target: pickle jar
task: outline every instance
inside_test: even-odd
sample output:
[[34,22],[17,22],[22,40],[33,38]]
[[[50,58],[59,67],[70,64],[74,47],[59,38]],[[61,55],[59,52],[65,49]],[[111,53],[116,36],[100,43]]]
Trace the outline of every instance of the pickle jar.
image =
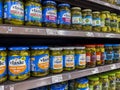
[[0,47],[0,83],[2,83],[6,81],[7,79],[7,55],[6,48],[4,47]]
[[35,46],[31,47],[31,75],[34,76],[46,76],[49,72],[49,51],[47,46]]
[[95,45],[86,45],[86,54],[87,66],[88,68],[92,68],[96,66],[96,50]]
[[120,70],[118,70],[115,72],[116,76],[116,90],[119,90],[120,88]]
[[83,22],[83,24],[82,29],[85,30],[91,31],[92,29],[92,10],[90,9],[84,9],[83,11],[82,9]]
[[105,58],[106,56],[105,60],[105,64],[112,64],[113,62],[113,57],[114,57],[112,44],[106,44],[104,45],[105,47]]
[[120,33],[120,15],[118,15],[117,18],[118,23],[118,27],[117,30],[118,28],[117,32]]
[[3,22],[3,4],[2,0],[0,0],[0,24],[4,23]]
[[70,71],[75,69],[75,56],[74,58],[75,54],[74,47],[64,47],[63,54],[63,66],[64,70]]
[[80,46],[82,47],[75,47],[75,63],[76,69],[85,69],[86,67],[86,51],[84,46]]
[[8,57],[8,68],[9,80],[14,81],[21,81],[29,78],[30,76],[30,52],[28,51],[29,49],[29,47],[11,47],[9,48]]
[[92,24],[93,22],[92,26],[93,24],[93,30],[96,31],[100,32],[101,30],[101,23],[100,12],[96,11],[92,13],[93,19]]
[[105,63],[105,49],[103,44],[99,44],[97,45],[96,46],[96,54],[97,66],[102,65],[106,64]]
[[100,85],[99,77],[95,76],[90,76],[88,77],[89,83],[89,89],[92,90],[101,90]]
[[64,4],[59,4],[58,7],[58,28],[63,29],[70,29],[71,23],[71,14],[70,5],[68,4],[62,3]]
[[110,23],[111,19],[111,16],[109,11],[102,11],[101,14],[101,31],[104,32],[111,32],[111,27]]
[[49,0],[47,0],[43,2],[43,26],[47,27],[56,28],[57,26],[57,13],[56,2]]
[[113,53],[114,55],[113,62],[116,63],[120,62],[120,44],[115,44],[111,45],[113,46]]
[[23,0],[5,0],[4,3],[4,23],[8,24],[19,25],[23,25],[24,23],[24,5],[22,1]]
[[117,18],[117,14],[115,13],[111,13],[111,28],[112,32],[117,32],[117,21],[118,23]]
[[87,78],[79,78],[81,79],[76,79],[75,84],[75,90],[80,90],[85,88],[87,90],[89,89],[89,83]]
[[75,30],[81,30],[82,26],[82,17],[81,8],[79,7],[73,7],[71,11],[72,17],[72,29]]
[[31,0],[30,0],[26,2],[25,7],[25,25],[36,26],[42,26],[42,5],[40,3],[34,2]]
[[63,51],[62,53],[63,48],[59,47],[51,47],[50,50],[50,69],[51,73],[61,73],[63,70]]

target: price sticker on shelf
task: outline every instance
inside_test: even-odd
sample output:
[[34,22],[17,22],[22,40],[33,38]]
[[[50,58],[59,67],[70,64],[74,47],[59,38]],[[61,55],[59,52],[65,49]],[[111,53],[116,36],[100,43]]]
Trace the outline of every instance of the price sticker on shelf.
[[94,68],[92,71],[92,75],[93,74],[99,73],[99,72],[98,68]]
[[62,75],[55,75],[57,76],[52,76],[52,83],[56,83],[64,81],[63,80],[63,79]]
[[4,90],[4,86],[0,86],[0,90]]
[[54,29],[46,29],[47,34],[50,35],[56,35],[57,33],[58,32]]
[[94,33],[92,32],[88,32],[87,31],[86,36],[90,37],[94,37]]
[[113,64],[112,66],[111,64],[111,69],[116,69],[117,68],[115,64]]

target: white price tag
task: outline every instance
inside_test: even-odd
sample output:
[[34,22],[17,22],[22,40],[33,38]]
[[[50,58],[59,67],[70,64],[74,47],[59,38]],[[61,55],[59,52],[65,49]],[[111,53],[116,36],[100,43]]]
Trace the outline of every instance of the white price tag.
[[111,5],[108,3],[104,3],[104,5],[109,6]]
[[92,75],[93,74],[99,73],[99,72],[98,68],[94,68],[92,71]]
[[87,34],[85,35],[92,37],[94,37],[94,34],[91,32],[87,32]]
[[0,86],[0,90],[4,90],[4,86]]
[[57,31],[53,29],[46,29],[47,34],[50,35],[56,35],[57,33]]
[[52,76],[52,83],[62,82],[63,80],[63,79],[62,75],[55,75],[57,76]]
[[112,66],[111,64],[111,69],[116,69],[117,68],[115,64],[113,64]]

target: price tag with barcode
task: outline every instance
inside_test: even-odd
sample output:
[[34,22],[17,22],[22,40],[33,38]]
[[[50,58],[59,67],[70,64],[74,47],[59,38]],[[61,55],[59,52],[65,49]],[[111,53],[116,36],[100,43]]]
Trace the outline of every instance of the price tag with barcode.
[[112,66],[111,64],[111,69],[116,69],[117,68],[115,64],[113,64]]
[[52,83],[56,83],[64,81],[63,80],[63,79],[62,75],[55,75],[57,76],[52,76]]
[[92,71],[92,75],[93,74],[99,73],[99,72],[98,68],[94,68]]
[[4,90],[4,86],[0,86],[0,90]]

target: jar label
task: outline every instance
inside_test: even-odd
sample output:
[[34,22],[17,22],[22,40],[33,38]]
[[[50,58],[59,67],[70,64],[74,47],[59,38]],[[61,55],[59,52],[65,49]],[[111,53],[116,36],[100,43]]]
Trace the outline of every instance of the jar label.
[[93,18],[93,19],[92,23],[93,21],[92,25],[95,26],[101,26],[101,22],[100,18]]
[[87,62],[90,62],[91,60],[91,53],[86,53],[86,58]]
[[111,19],[107,18],[105,20],[105,26],[110,26],[110,20]]
[[113,60],[114,56],[113,52],[106,52],[106,59],[104,60]]
[[100,61],[101,59],[101,52],[96,52],[96,57],[97,59],[95,60]]
[[104,27],[105,25],[105,20],[103,19],[101,19],[101,27]]
[[111,20],[111,27],[113,28],[117,28],[117,20]]
[[7,68],[6,65],[7,67],[6,57],[0,56],[0,78],[1,78],[7,75]]
[[0,18],[4,17],[3,16],[3,5],[1,1],[0,3]]
[[88,16],[83,17],[83,25],[92,25],[92,16],[86,15]]
[[74,67],[75,65],[74,55],[64,55],[63,57],[63,61],[64,67]]
[[77,16],[72,16],[72,24],[82,24],[82,16],[79,16],[75,15]]
[[75,57],[75,61],[76,65],[86,65],[86,54],[76,54]]
[[50,23],[48,22],[56,23],[57,21],[57,10],[54,8],[44,8],[43,11],[43,22],[47,22]]
[[115,88],[116,86],[116,80],[110,80],[110,86],[111,88]]
[[9,67],[9,75],[14,76],[25,74],[29,73],[30,71],[30,57],[28,56],[10,56],[8,57]]
[[70,25],[71,23],[71,15],[70,11],[62,10],[58,12],[58,24],[66,24]]
[[25,13],[25,21],[39,22],[42,22],[42,8],[39,6],[34,6],[34,7],[30,5],[31,6],[26,6]]
[[32,56],[31,59],[31,71],[38,72],[43,72],[48,71],[49,67],[49,58],[48,54],[44,54],[42,55]]
[[63,67],[63,57],[61,56],[50,56],[50,68],[53,69],[62,69]]
[[102,85],[102,89],[104,90],[104,89],[109,87],[109,83],[105,82],[103,82]]
[[6,2],[4,5],[4,18],[7,19],[15,19],[22,20],[23,22],[24,18],[24,7],[22,3],[18,1],[19,2]]
[[116,60],[119,60],[119,53],[114,53],[114,58],[112,59]]
[[97,57],[96,56],[96,52],[93,52],[91,57],[91,61],[94,62],[96,62]]

